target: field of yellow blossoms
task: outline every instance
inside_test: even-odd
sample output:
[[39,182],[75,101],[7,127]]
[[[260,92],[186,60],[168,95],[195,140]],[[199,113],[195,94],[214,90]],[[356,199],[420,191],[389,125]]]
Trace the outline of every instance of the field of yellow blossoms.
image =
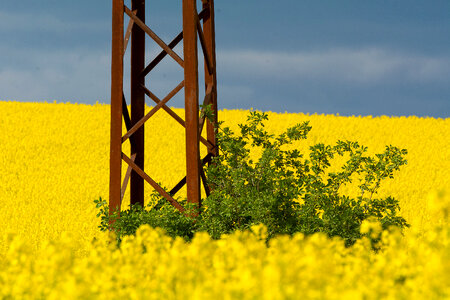
[[[294,124],[309,120],[312,130],[307,139],[299,144],[300,150],[307,154],[309,146],[321,142],[333,145],[338,139],[358,141],[369,148],[369,154],[382,152],[386,144],[406,148],[408,164],[395,174],[395,179],[382,183],[381,195],[392,195],[401,202],[401,214],[412,226],[402,234],[395,230],[382,233],[382,250],[377,253],[371,252],[369,241],[364,239],[347,249],[341,241],[318,234],[308,237],[298,234],[292,237],[281,236],[272,240],[269,248],[264,244],[265,228],[257,225],[250,231],[236,233],[213,242],[206,233],[197,234],[191,243],[165,236],[161,230],[141,227],[136,236],[125,238],[120,249],[107,242],[110,237],[98,230],[99,222],[93,199],[108,198],[109,168],[109,123],[110,105],[81,105],[66,103],[25,103],[0,101],[0,299],[390,299],[450,299],[450,119],[407,117],[345,117],[333,115],[280,114],[269,113],[268,130],[277,133]],[[184,137],[182,127],[162,110],[146,123],[146,153],[145,170],[158,182],[170,188],[184,176]],[[234,129],[246,120],[247,111],[225,110],[219,112],[219,119]],[[361,230],[374,229],[376,234],[377,224],[364,223]],[[182,109],[175,109],[178,114],[183,115]],[[152,191],[147,185],[146,195]]]

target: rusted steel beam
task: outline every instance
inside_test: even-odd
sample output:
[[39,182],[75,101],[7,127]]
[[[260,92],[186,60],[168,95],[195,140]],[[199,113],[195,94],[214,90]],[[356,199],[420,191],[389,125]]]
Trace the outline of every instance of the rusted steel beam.
[[[128,183],[131,173],[132,170],[131,166],[128,166],[122,186],[121,191],[121,203],[122,203],[124,196]],[[132,154],[130,159],[134,162],[136,157],[136,154]]]
[[[169,193],[172,197],[173,196],[186,184],[186,175]],[[206,163],[210,163],[212,156],[209,152],[202,160],[201,163],[202,168]]]
[[207,70],[208,74],[212,75],[213,71],[213,67],[212,64],[207,48],[205,39],[200,22],[201,21],[197,19],[197,20],[196,24],[199,37],[204,57],[205,65],[206,66],[205,70]]
[[186,175],[169,193],[172,197],[173,196],[186,184]]
[[153,40],[171,56],[181,67],[184,67],[184,63],[182,59],[167,45],[163,42],[161,38],[157,35],[142,21],[135,15],[132,12],[129,8],[125,6],[124,9],[125,9],[125,13],[133,19],[136,24],[137,25],[149,35]]
[[[176,120],[179,124],[185,128],[186,128],[186,125],[184,120],[165,104],[163,104],[162,107],[166,112]],[[157,104],[161,102],[155,95],[144,86],[142,86],[142,87],[144,91],[147,95],[151,99]],[[214,146],[206,139],[201,136],[200,137],[200,142],[202,142],[208,149],[212,149]],[[131,135],[130,138],[132,137]]]
[[141,169],[127,156],[123,153],[122,152],[122,157],[125,162],[130,166],[156,190],[170,203],[181,212],[184,212],[185,210],[181,205],[180,203],[179,203],[161,187],[147,174]]
[[198,82],[198,69],[197,46],[197,29],[196,24],[198,16],[196,9],[196,0],[183,0],[183,8],[184,58],[185,66],[184,70],[185,84],[185,112],[186,134],[186,152],[187,202],[194,203],[200,205],[201,194],[200,193],[200,168],[199,136],[198,127],[199,123]]
[[[142,73],[141,76],[145,76],[152,71],[154,67],[166,57],[167,53],[164,49],[158,55],[153,61],[149,63]],[[183,38],[183,32],[180,32],[168,45],[168,47],[172,49],[176,47],[178,44]],[[199,14],[199,20],[201,20],[209,13],[207,9],[203,9]]]
[[[139,122],[144,116],[145,112],[145,95],[140,86],[145,83],[144,78],[140,76],[141,72],[145,66],[145,32],[138,26],[133,26],[131,38],[131,76],[130,80],[131,102],[131,123],[133,126]],[[140,126],[133,135],[134,143],[131,144],[131,155],[137,155],[134,162],[140,169],[144,170],[144,155],[145,151],[144,134],[144,126]],[[144,181],[142,177],[134,171],[131,172],[130,189],[130,204],[133,205],[139,203],[143,208],[144,204]],[[145,23],[145,0],[131,0],[132,10],[137,12],[133,15],[141,21]]]
[[126,99],[125,100],[125,96],[123,93],[122,102],[122,109],[124,121],[127,129],[128,130],[132,127],[131,125],[131,121],[127,106]]
[[[130,181],[130,202],[144,204],[143,189],[144,179],[175,207],[185,214],[184,208],[172,197],[186,183],[188,202],[195,203],[200,207],[202,182],[208,196],[209,192],[203,165],[210,162],[212,156],[217,154],[215,131],[214,125],[217,121],[217,88],[214,27],[214,7],[213,0],[202,0],[202,11],[197,15],[196,0],[183,0],[183,31],[179,34],[167,46],[145,23],[145,0],[131,0],[131,9],[124,5],[124,0],[113,0],[111,92],[110,205],[110,213],[120,208],[126,189]],[[186,129],[186,177],[168,193],[155,182],[144,170],[144,123],[161,108],[162,108]],[[145,76],[168,55],[171,56],[184,70],[184,80],[162,100],[145,87]],[[205,92],[204,105],[212,104],[215,120],[211,122],[199,118],[198,61],[198,38],[204,55],[205,77]],[[123,81],[124,67],[123,58],[129,42],[131,46],[131,115],[129,114],[123,90]],[[185,121],[165,104],[184,87],[185,89]],[[163,50],[151,63],[145,66],[145,39],[147,33]],[[157,104],[149,113],[145,114],[145,94]],[[130,158],[122,152],[122,143],[130,138],[131,148]],[[208,147],[208,155],[200,162],[200,141]],[[183,40],[184,45],[184,55],[183,59],[173,50]],[[121,181],[121,171],[122,160],[129,164],[122,184]],[[124,12],[131,18],[124,36]],[[207,140],[200,135],[206,121],[207,123]],[[122,116],[128,131],[122,137]],[[203,28],[200,22],[203,21]]]
[[200,173],[203,185],[205,191],[206,197],[209,197],[210,195],[210,191],[207,181],[206,176],[204,171],[203,166],[200,166]]
[[200,21],[204,19],[204,18],[209,12],[209,8],[202,8],[202,11],[198,14],[198,18]]
[[121,197],[121,160],[122,116],[123,79],[123,48],[124,44],[123,37],[124,23],[123,4],[123,0],[113,0],[112,7],[112,42],[111,81],[111,98],[110,143],[110,172],[109,195],[109,213],[112,214],[116,209],[120,211]]
[[215,146],[211,149],[208,149],[208,152],[215,156],[219,155],[218,154],[215,124],[219,123],[218,122],[217,89],[216,62],[215,27],[214,0],[202,0],[203,11],[208,11],[209,13],[204,16],[203,21],[203,30],[207,52],[212,56],[210,56],[212,67],[212,74],[209,73],[205,65],[205,89],[207,90],[209,85],[213,86],[212,87],[211,98],[211,107],[214,113],[214,118],[213,122],[207,121],[207,136],[208,142]]
[[[162,61],[167,54],[168,53],[164,50],[160,52],[156,58],[152,60],[142,72],[141,76],[145,77],[147,74],[151,72],[156,65]],[[180,32],[168,45],[169,48],[172,49],[177,46],[179,42],[183,39],[183,32]]]
[[[127,47],[131,34],[134,22],[134,20],[130,18],[127,28],[124,40],[124,51],[123,49],[124,54],[125,56],[125,54]],[[133,14],[137,14],[135,13],[138,11],[134,10],[132,12]]]
[[[171,116],[180,124],[184,127],[185,127],[185,123],[183,119],[179,116],[171,109],[165,104],[161,107]],[[144,86],[142,86],[142,87],[144,91],[150,99],[151,99],[157,104],[159,104],[161,101],[149,90]]]
[[[126,100],[124,95],[123,94],[122,103],[122,110],[123,118],[127,131],[131,129],[132,127],[132,125],[129,112],[128,111]],[[134,137],[135,136],[131,136],[130,139],[130,144],[135,144]]]
[[[161,101],[154,107],[153,106],[152,110],[148,113],[135,124],[134,125],[122,138],[122,143],[126,141],[129,138],[152,116],[167,102],[182,89],[184,85],[184,81],[183,81],[173,90]],[[156,97],[153,93],[152,95],[151,93],[152,97]]]
[[[200,111],[200,116],[202,116],[203,115],[207,105],[208,105],[211,103],[212,95],[212,87],[213,86],[209,85],[206,90],[201,112]],[[199,135],[201,136],[203,129],[206,117],[207,116],[203,116],[200,120],[199,129]]]

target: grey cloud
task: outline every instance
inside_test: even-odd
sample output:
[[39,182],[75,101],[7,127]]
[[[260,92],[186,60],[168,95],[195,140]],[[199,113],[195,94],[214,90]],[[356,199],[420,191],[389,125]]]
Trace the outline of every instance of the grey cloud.
[[10,12],[0,11],[0,32],[9,33],[25,32],[29,33],[33,32],[60,33],[76,30],[93,32],[91,31],[103,32],[109,29],[110,23],[104,20],[96,21],[91,20],[87,21],[85,20],[76,22],[65,20],[63,16],[61,17],[49,14],[38,14],[31,12]]
[[[59,101],[84,102],[93,103],[97,101],[109,103],[110,94],[110,48],[103,51],[82,48],[66,50],[60,49],[56,50],[30,49],[0,46],[0,51],[3,55],[0,59],[0,100],[39,101],[50,101],[55,99]],[[161,99],[183,79],[183,70],[168,56],[147,78],[148,87]],[[125,65],[124,76],[124,90],[127,95],[130,87],[129,75],[129,64],[130,56],[128,51],[124,58]],[[159,53],[160,49],[155,48],[147,52],[147,63]],[[150,105],[154,103],[149,100]]]
[[365,84],[377,83],[384,80],[389,79],[424,82],[425,81],[448,80],[450,73],[450,57],[433,57],[416,54],[401,53],[381,48],[368,48],[364,49],[332,49],[324,51],[286,53],[255,50],[233,50],[218,52],[219,67],[227,72],[256,78],[291,79],[295,78],[321,80],[326,81],[351,82]]
[[34,101],[40,101],[57,99],[62,101],[81,102],[93,102],[106,100],[109,87],[109,71],[110,58],[107,54],[97,51],[80,50],[58,51],[51,52],[39,50],[28,51],[11,49],[7,50],[3,47],[2,52],[8,57],[17,59],[21,56],[23,61],[20,65],[16,64],[10,64],[6,61],[0,61],[3,66],[0,70],[0,99],[5,100]]

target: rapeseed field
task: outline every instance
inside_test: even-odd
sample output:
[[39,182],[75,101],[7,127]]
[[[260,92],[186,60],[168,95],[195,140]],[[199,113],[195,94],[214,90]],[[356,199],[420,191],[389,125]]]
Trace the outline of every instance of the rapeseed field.
[[[387,144],[408,149],[408,164],[395,174],[395,178],[382,184],[379,196],[391,195],[400,201],[401,214],[412,226],[402,234],[394,229],[389,232],[377,233],[377,224],[366,222],[360,229],[381,235],[381,252],[372,252],[369,240],[363,239],[347,249],[338,238],[330,239],[320,233],[308,237],[298,234],[291,238],[283,236],[270,240],[270,248],[264,242],[265,228],[257,225],[248,231],[235,233],[214,242],[206,233],[198,233],[190,243],[168,237],[160,230],[142,226],[135,237],[126,237],[119,250],[107,241],[111,238],[98,230],[99,222],[93,199],[108,198],[109,168],[109,120],[110,106],[105,104],[85,105],[57,103],[25,103],[0,101],[0,175],[0,299],[282,299],[450,299],[450,142],[450,119],[407,117],[346,117],[335,115],[310,115],[298,113],[269,113],[268,130],[277,133],[294,124],[309,120],[312,127],[307,139],[295,145],[302,153],[308,153],[308,147],[317,143],[334,144],[338,140],[352,140],[368,147],[368,154],[381,153]],[[164,186],[171,187],[184,176],[184,129],[161,110],[145,124],[146,150],[145,171]],[[248,112],[241,110],[221,110],[218,117],[233,129],[245,121]],[[349,195],[357,192],[353,185],[342,190]],[[183,109],[174,109],[183,118]],[[146,196],[152,192],[146,184]]]

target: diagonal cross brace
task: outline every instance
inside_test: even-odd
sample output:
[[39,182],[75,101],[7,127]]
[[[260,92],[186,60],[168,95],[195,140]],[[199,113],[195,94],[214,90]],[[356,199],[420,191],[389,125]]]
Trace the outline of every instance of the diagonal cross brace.
[[[131,36],[132,29],[134,24],[134,20],[130,18],[127,29],[124,39],[124,45],[123,54],[125,54],[128,44],[129,40]],[[135,16],[137,14],[137,10],[133,10],[132,12]]]
[[[160,52],[156,58],[152,60],[142,72],[141,75],[145,77],[149,73],[155,68],[157,64],[163,60],[167,54],[168,53],[164,50]],[[171,49],[175,48],[183,38],[183,32],[182,30],[167,46]],[[204,8],[198,15],[198,17],[199,21],[203,20],[208,14],[209,12],[209,8]]]
[[141,169],[127,156],[122,152],[122,159],[137,173],[145,180],[166,199],[170,203],[181,212],[184,212],[185,210],[182,205],[178,202],[168,193],[161,187],[148,175]]
[[127,15],[134,20],[135,24],[139,26],[143,30],[162,48],[182,67],[184,68],[184,61],[167,45],[163,42],[161,38],[154,33],[150,28],[135,15],[133,13],[127,6],[124,6],[124,10]]
[[196,27],[197,25],[197,30],[200,42],[204,56],[207,70],[208,70],[208,72],[211,76],[213,73],[213,65],[209,54],[207,49],[206,42],[199,19],[197,17]]
[[[172,196],[174,196],[186,183],[186,176],[168,193]],[[205,165],[206,163],[210,163],[212,158],[212,154],[210,153],[209,153],[202,159],[201,164],[201,166]],[[208,194],[209,192],[209,190],[205,190],[207,191]],[[206,182],[206,180],[203,181]]]
[[[121,191],[121,199],[120,204],[122,204],[122,203],[126,189],[128,184],[129,178],[130,178],[132,169],[131,166],[128,166],[125,176],[122,186]],[[131,156],[131,160],[134,164],[135,161],[136,155],[136,153],[132,155]]]
[[[169,44],[165,44],[162,39],[145,24],[145,0],[132,0],[129,8],[125,5],[124,0],[112,0],[113,4],[112,32],[111,101],[110,190],[110,208],[115,209],[121,206],[123,195],[131,181],[131,191],[136,191],[133,196],[130,192],[130,199],[142,203],[140,182],[147,181],[174,206],[178,203],[171,201],[158,186],[144,171],[142,160],[144,153],[142,148],[143,142],[141,135],[146,121],[161,108],[167,111],[179,123],[186,129],[186,171],[188,202],[200,204],[200,190],[201,180],[207,191],[206,177],[202,170],[198,142],[204,143],[208,148],[208,155],[216,155],[214,123],[217,123],[217,93],[214,24],[214,0],[202,0],[203,10],[197,14],[197,0],[183,0],[183,31],[176,36]],[[171,56],[184,70],[185,106],[185,115],[183,119],[172,111],[166,104],[170,99],[167,95],[162,101],[145,88],[144,78],[151,71],[168,55]],[[216,121],[206,122],[198,108],[198,61],[197,48],[201,46],[204,61],[206,90],[204,104],[212,103]],[[123,61],[127,46],[132,50],[131,57],[131,117],[123,94]],[[145,56],[143,37],[150,36],[162,49],[158,56],[146,66],[143,61]],[[145,108],[140,106],[144,101],[144,93],[157,104],[149,113],[145,115]],[[122,144],[128,138],[132,144],[131,153],[127,156],[122,153]],[[173,49],[183,41],[184,50],[181,58]],[[129,164],[122,184],[121,175],[121,165],[125,162]],[[201,136],[202,129],[207,125],[207,139]],[[124,123],[127,131],[123,137],[121,128]],[[130,19],[124,24],[124,14]]]
[[132,136],[132,134],[138,130],[150,117],[154,114],[167,102],[177,93],[184,87],[184,81],[183,81],[173,90],[161,101],[146,115],[131,128],[122,138],[122,143]]
[[[171,109],[164,103],[161,107],[171,116],[182,126],[186,129],[186,125],[184,120],[180,117]],[[144,86],[142,86],[143,89],[147,96],[153,100],[156,104],[160,104],[161,100],[149,90]],[[205,137],[200,136],[200,140],[209,150],[213,150],[214,149],[214,145],[204,138]]]

